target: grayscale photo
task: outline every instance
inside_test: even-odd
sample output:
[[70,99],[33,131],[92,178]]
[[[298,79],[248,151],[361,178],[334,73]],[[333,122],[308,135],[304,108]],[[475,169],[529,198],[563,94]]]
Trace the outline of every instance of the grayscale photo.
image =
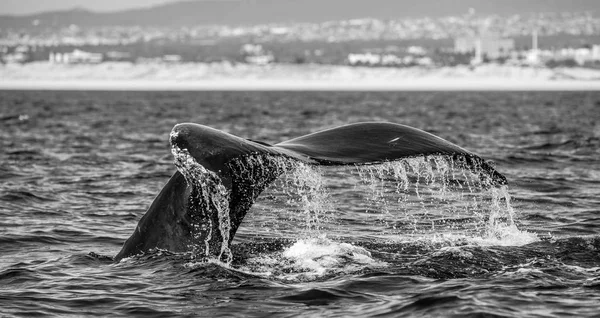
[[598,317],[600,298],[600,1],[594,0],[295,0],[0,0],[0,317]]

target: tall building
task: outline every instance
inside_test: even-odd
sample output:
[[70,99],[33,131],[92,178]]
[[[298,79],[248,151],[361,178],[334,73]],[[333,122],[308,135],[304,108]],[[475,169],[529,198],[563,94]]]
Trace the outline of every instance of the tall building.
[[534,65],[540,64],[541,60],[540,59],[540,52],[538,46],[538,34],[537,30],[533,30],[532,33],[532,49],[528,52],[527,56],[527,60],[529,64]]

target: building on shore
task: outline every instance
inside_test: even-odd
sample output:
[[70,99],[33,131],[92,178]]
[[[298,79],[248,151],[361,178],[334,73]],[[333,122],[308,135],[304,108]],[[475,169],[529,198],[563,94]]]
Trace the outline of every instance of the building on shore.
[[546,60],[562,61],[567,60],[573,60],[577,65],[581,66],[587,63],[593,63],[600,62],[600,45],[592,45],[591,47],[573,48],[565,48],[553,51],[551,54],[544,54],[543,55],[544,51],[542,51],[542,57]]
[[103,54],[99,53],[93,53],[84,51],[82,50],[76,49],[71,52],[63,53],[59,53],[51,52],[49,55],[49,61],[53,63],[64,64],[98,64],[104,61]]
[[[371,65],[369,66],[377,65],[381,64],[382,58],[380,54],[375,54],[368,52],[366,53],[352,53],[348,54],[347,59],[349,64],[352,65]],[[397,61],[401,63],[401,60]]]
[[266,65],[275,62],[275,57],[272,52],[265,50],[262,45],[258,44],[244,44],[241,49],[241,53],[243,57],[245,62],[249,64],[260,65]]
[[479,59],[479,62],[482,62],[484,58],[492,59],[505,58],[509,57],[511,52],[515,49],[515,43],[514,39],[504,38],[493,35],[481,35],[483,36],[465,37],[456,38],[454,44],[454,52],[462,54],[471,53],[475,55],[475,59]]
[[424,66],[428,67],[434,64],[431,57],[418,55],[406,55],[402,57],[394,54],[386,53],[383,54],[367,52],[365,53],[350,53],[347,57],[347,63],[352,66]]

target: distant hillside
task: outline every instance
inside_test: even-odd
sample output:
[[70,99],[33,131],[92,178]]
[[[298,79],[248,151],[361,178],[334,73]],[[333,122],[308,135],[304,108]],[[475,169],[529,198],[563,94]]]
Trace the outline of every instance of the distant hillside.
[[40,26],[63,26],[73,24],[81,26],[126,25],[155,26],[186,26],[206,24],[235,25],[288,22],[319,22],[368,17],[384,19],[394,19],[404,17],[435,17],[464,14],[471,8],[476,9],[477,14],[497,14],[501,15],[524,14],[535,12],[574,12],[587,11],[600,12],[600,0],[415,0],[254,0],[203,0],[179,2],[160,6],[108,13],[99,13],[81,10],[58,11],[25,16],[0,16],[0,28],[32,28],[32,22],[37,20]]

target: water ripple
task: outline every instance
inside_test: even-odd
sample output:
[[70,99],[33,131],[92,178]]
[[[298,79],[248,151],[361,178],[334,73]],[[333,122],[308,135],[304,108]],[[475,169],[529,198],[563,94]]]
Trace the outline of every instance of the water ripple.
[[[600,188],[600,171],[597,167],[600,144],[599,92],[312,92],[66,92],[0,91],[0,299],[1,315],[26,316],[319,316],[413,316],[498,317],[597,316],[600,266],[600,234],[598,212]],[[377,120],[391,121],[422,128],[480,154],[508,176],[516,226],[489,230],[493,204],[506,206],[503,200],[496,201],[459,174],[445,191],[414,176],[406,177],[410,184],[421,183],[405,190],[395,186],[396,180],[373,169],[360,172],[334,169],[320,171],[330,191],[319,213],[302,208],[293,190],[276,191],[285,187],[285,181],[268,189],[249,213],[235,239],[233,264],[224,264],[214,260],[193,260],[188,256],[158,250],[113,264],[112,258],[134,230],[138,220],[174,171],[167,133],[178,122],[190,121],[208,125],[244,137],[273,143],[350,122]],[[502,213],[494,221],[504,223],[510,216]]]

